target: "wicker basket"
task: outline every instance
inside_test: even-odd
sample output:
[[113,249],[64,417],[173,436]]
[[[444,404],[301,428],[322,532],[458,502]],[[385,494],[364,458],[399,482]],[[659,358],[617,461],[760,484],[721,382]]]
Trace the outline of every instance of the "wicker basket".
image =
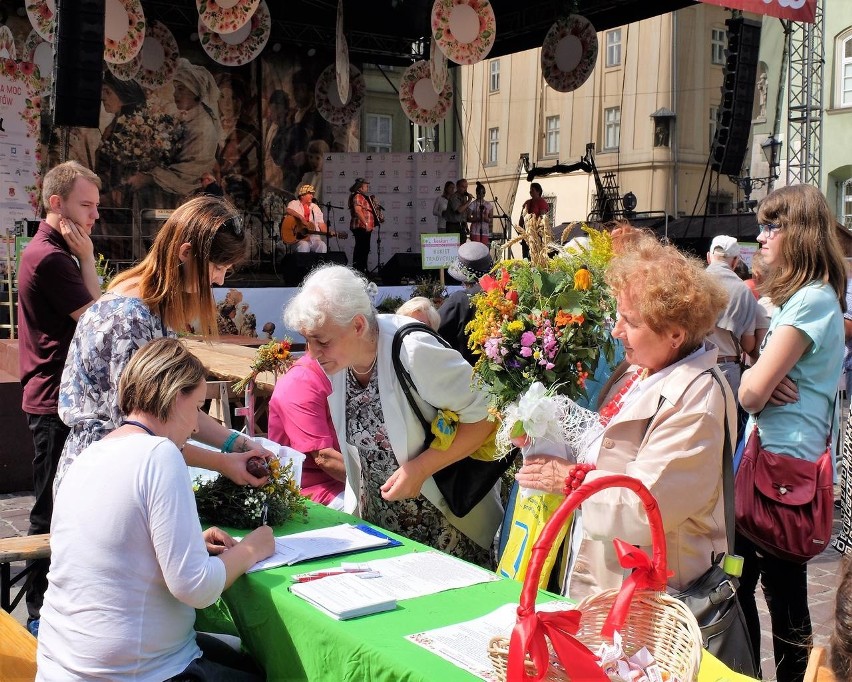
[[[499,681],[519,682],[524,678],[560,682],[571,680],[571,669],[576,659],[562,655],[562,665],[554,664],[560,647],[556,646],[546,626],[540,624],[534,608],[538,582],[544,560],[567,517],[586,499],[604,488],[625,487],[637,493],[642,501],[649,520],[653,544],[650,574],[656,583],[627,595],[627,580],[620,590],[608,590],[587,598],[578,604],[579,628],[566,630],[563,623],[561,635],[573,631],[574,638],[590,649],[596,649],[601,642],[611,642],[610,631],[614,628],[622,635],[622,645],[626,654],[631,655],[645,645],[662,669],[675,675],[684,682],[692,682],[696,679],[701,658],[702,642],[699,627],[693,615],[683,603],[665,593],[665,577],[667,573],[665,536],[658,506],[653,496],[637,479],[621,475],[599,477],[569,494],[547,523],[534,547],[522,590],[517,622],[510,640],[504,637],[494,637],[489,644],[489,655]],[[530,638],[524,644],[524,634],[537,627],[547,631],[550,664],[541,677],[530,656]],[[624,622],[614,622],[611,618],[613,607],[621,594],[622,601],[629,596],[629,607]],[[524,674],[508,675],[513,665],[519,671],[519,656],[524,659]]]

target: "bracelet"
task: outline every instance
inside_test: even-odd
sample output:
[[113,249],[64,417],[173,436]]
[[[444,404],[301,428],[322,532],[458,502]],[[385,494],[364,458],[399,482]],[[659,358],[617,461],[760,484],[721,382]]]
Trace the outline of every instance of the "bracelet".
[[228,437],[224,442],[221,448],[221,452],[226,453],[230,453],[235,442],[240,434],[237,432],[232,431]]
[[563,493],[567,495],[578,489],[586,477],[587,473],[595,469],[593,464],[580,463],[572,466],[566,479],[564,484]]

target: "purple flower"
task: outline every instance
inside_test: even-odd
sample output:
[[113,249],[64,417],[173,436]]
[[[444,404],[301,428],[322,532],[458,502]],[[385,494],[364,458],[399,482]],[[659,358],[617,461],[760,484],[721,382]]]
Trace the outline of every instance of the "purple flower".
[[522,346],[527,347],[531,346],[536,342],[536,337],[534,333],[530,331],[527,331],[522,334],[520,341]]
[[532,356],[533,352],[531,348],[525,346],[520,349],[519,354],[523,357],[528,357]]

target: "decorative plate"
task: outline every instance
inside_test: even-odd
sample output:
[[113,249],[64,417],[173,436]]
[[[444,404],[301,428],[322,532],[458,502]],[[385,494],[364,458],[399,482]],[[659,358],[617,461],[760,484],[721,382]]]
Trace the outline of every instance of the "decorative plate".
[[170,30],[161,21],[155,21],[147,24],[144,43],[137,57],[140,61],[140,67],[135,77],[142,86],[152,89],[159,88],[172,79],[177,67],[177,62],[180,55],[176,41]]
[[448,58],[457,63],[468,65],[476,63],[484,59],[492,47],[496,36],[496,21],[494,12],[489,0],[435,0],[432,10],[431,19],[432,33],[440,48]]
[[108,70],[119,80],[128,81],[137,77],[142,66],[142,56],[141,51],[136,57],[128,62],[120,64],[107,63]]
[[39,35],[45,40],[52,43],[54,38],[56,9],[54,0],[27,0],[26,5],[26,11],[32,25]]
[[598,51],[598,42],[595,27],[582,15],[570,15],[556,21],[549,30],[542,45],[541,56],[542,73],[549,86],[558,92],[570,92],[581,86],[589,77],[595,65]]
[[433,86],[428,62],[422,60],[414,63],[403,73],[400,88],[400,100],[403,111],[412,122],[424,126],[435,126],[445,117],[452,103],[453,90],[451,82],[447,80],[441,92],[436,94]]
[[104,59],[107,63],[122,64],[129,62],[135,58],[139,53],[145,40],[146,22],[140,0],[106,0],[105,21],[105,42]]
[[13,35],[10,28],[5,25],[0,25],[0,58],[16,60],[17,58],[17,54]]
[[436,93],[440,93],[443,89],[448,77],[447,57],[438,46],[434,35],[431,40],[430,49],[430,70],[433,87]]
[[211,31],[221,34],[233,33],[245,25],[256,11],[261,0],[195,0],[200,20],[205,27]]
[[350,91],[349,76],[349,58],[348,47],[344,32],[343,0],[338,0],[337,18],[336,27],[336,80],[338,93],[340,102],[345,103],[349,100]]
[[210,30],[199,20],[198,26],[199,40],[203,48],[210,58],[219,63],[226,66],[239,66],[251,62],[262,52],[269,38],[271,30],[271,17],[265,0],[261,0],[256,10],[247,23],[237,30],[228,34],[220,34]]
[[359,70],[350,63],[349,69],[350,97],[345,104],[340,100],[338,90],[336,86],[336,65],[330,65],[320,74],[315,87],[315,100],[317,109],[323,118],[334,125],[343,125],[351,121],[358,113],[363,103],[366,87],[365,79]]
[[49,94],[52,81],[52,74],[54,57],[52,44],[42,39],[38,33],[33,29],[28,35],[24,43],[23,54],[24,60],[34,63],[38,68],[42,81],[41,94]]

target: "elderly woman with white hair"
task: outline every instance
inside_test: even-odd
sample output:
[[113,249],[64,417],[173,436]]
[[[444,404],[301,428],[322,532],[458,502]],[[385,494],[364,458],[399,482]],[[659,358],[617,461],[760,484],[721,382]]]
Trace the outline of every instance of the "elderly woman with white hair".
[[180,199],[199,188],[202,176],[213,169],[221,128],[218,116],[218,102],[220,93],[214,78],[205,67],[191,64],[186,58],[180,58],[173,80],[174,86],[174,100],[184,129],[177,157],[168,165],[137,173],[130,177],[127,182],[132,189],[143,194],[139,199],[142,206],[170,207],[176,205]]
[[396,330],[411,321],[398,315],[378,315],[371,302],[369,282],[350,268],[329,264],[313,271],[284,310],[285,325],[304,335],[310,352],[331,379],[332,391],[329,401],[331,416],[344,457],[346,472],[345,510],[356,513],[368,521],[435,548],[485,566],[490,563],[490,548],[503,511],[498,494],[493,488],[464,518],[451,513],[433,478],[434,473],[476,451],[490,436],[494,425],[488,421],[485,395],[470,388],[472,369],[459,354],[426,332],[416,331],[404,336],[400,353],[402,364],[412,377],[424,416],[431,421],[436,415],[436,408],[449,409],[460,415],[460,425],[451,446],[445,451],[424,447],[424,433],[419,420],[409,404],[393,367],[392,344]]

